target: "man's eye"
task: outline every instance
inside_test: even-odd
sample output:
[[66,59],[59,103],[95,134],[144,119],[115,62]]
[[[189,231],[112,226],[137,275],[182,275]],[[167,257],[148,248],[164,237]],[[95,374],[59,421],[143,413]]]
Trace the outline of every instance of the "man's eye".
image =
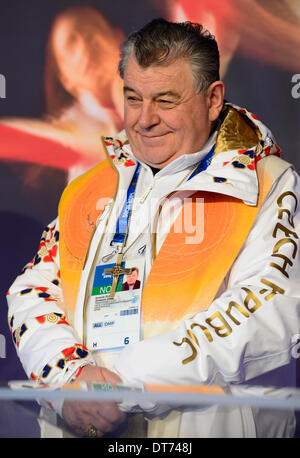
[[164,106],[173,106],[174,104],[174,102],[170,100],[164,99],[160,99],[159,98],[158,103]]
[[138,97],[131,96],[127,96],[127,101],[132,103],[139,102],[140,102],[140,99],[136,98]]

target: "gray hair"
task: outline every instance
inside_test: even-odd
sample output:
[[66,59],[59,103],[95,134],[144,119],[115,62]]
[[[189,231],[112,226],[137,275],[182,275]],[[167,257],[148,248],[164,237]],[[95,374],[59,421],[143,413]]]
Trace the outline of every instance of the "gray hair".
[[121,77],[124,78],[125,69],[129,57],[132,55],[140,66],[146,68],[151,65],[166,65],[179,58],[186,58],[190,64],[195,88],[197,93],[205,91],[212,82],[219,80],[219,53],[216,41],[209,31],[205,30],[202,25],[190,22],[176,23],[167,21],[164,19],[161,18],[153,20],[138,31],[131,34],[124,43],[121,49],[121,58],[119,64],[119,72]]

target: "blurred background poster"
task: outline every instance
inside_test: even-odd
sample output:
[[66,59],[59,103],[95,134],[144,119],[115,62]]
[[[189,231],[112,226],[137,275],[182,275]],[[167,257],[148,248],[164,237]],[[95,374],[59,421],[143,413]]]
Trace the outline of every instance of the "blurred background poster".
[[119,46],[125,36],[156,17],[164,17],[171,20],[200,22],[216,36],[221,54],[221,75],[226,84],[227,100],[249,109],[270,127],[283,151],[283,157],[300,171],[300,143],[299,126],[300,104],[300,2],[295,0],[114,0],[74,1],[70,0],[1,0],[0,9],[0,175],[1,197],[0,203],[2,252],[1,258],[0,381],[26,378],[17,357],[8,332],[5,293],[16,276],[35,253],[44,226],[56,217],[59,197],[69,180],[96,164],[104,158],[100,135],[113,135],[122,129],[123,120],[122,103],[122,83],[116,71],[119,57]]

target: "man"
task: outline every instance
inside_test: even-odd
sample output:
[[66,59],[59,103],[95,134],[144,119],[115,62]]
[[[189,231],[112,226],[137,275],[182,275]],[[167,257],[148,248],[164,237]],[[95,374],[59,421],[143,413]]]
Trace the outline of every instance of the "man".
[[127,281],[123,283],[122,289],[123,291],[135,289],[139,289],[140,287],[140,282],[138,279],[139,272],[137,268],[133,267],[135,268],[132,268],[131,274],[128,274],[126,280]]
[[[116,138],[105,138],[109,160],[70,183],[63,195],[59,209],[59,219],[46,228],[37,254],[11,287],[8,295],[11,332],[28,375],[37,380],[63,384],[73,379],[138,384],[217,384],[233,392],[243,392],[245,385],[273,385],[284,374],[293,378],[291,350],[293,338],[299,332],[298,239],[299,214],[298,209],[299,179],[293,168],[277,157],[279,150],[270,131],[252,114],[224,101],[224,84],[219,79],[219,57],[216,41],[201,26],[188,23],[176,24],[160,19],[151,22],[125,42],[119,69],[124,82],[125,108],[125,131]],[[118,428],[125,418],[125,412],[144,412],[148,419],[148,435],[152,437],[241,437],[292,436],[295,427],[294,412],[279,412],[273,417],[258,408],[215,406],[197,408],[181,406],[133,405],[125,400],[119,407],[114,403],[84,403],[65,401],[63,406],[53,405],[77,434],[101,436]],[[115,333],[116,322],[104,314],[111,309],[128,318],[119,302],[122,275],[131,273],[133,265],[138,267],[143,291],[128,322]],[[142,315],[141,330],[138,318]]]

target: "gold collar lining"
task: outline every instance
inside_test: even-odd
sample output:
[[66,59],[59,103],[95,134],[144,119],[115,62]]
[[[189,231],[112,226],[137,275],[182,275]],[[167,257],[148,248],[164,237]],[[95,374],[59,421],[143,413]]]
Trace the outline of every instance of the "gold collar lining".
[[261,139],[261,135],[259,129],[249,119],[245,117],[235,109],[227,105],[225,105],[221,113],[222,122],[217,135],[215,151],[215,155],[223,152],[240,149],[249,149],[257,145]]

